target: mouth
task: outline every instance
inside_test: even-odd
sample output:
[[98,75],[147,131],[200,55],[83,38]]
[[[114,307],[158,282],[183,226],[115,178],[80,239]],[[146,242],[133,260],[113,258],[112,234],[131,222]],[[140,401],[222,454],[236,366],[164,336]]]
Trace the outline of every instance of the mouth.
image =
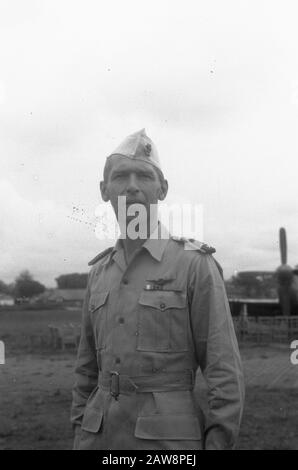
[[129,205],[138,204],[143,205],[145,204],[141,201],[135,200],[127,200],[126,202],[126,206],[131,206]]

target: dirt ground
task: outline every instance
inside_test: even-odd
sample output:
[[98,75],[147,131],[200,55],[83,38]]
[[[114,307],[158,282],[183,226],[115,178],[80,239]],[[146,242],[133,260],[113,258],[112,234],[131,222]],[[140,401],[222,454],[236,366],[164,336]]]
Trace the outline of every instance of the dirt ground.
[[[74,377],[75,350],[70,350],[65,352],[18,352],[8,354],[5,365],[0,365],[0,449],[70,449],[72,445],[72,432],[69,422],[69,413],[71,401],[71,389]],[[238,449],[298,449],[298,366],[290,364],[290,350],[288,346],[274,345],[261,346],[255,345],[240,345],[245,370],[246,390],[246,402],[239,442]]]
[[[74,380],[75,350],[60,351],[54,350],[51,346],[49,325],[79,325],[81,316],[81,311],[57,310],[52,311],[0,311],[0,340],[5,341],[6,353],[6,361],[4,365],[0,364],[0,449],[70,449],[72,445],[72,431],[69,421],[72,385]],[[239,449],[298,449],[298,365],[292,365],[290,361],[291,351],[289,345],[271,344],[264,345],[244,343],[240,347],[245,372],[246,392],[246,402],[238,446]],[[202,378],[197,376],[197,385],[203,405],[206,394]]]

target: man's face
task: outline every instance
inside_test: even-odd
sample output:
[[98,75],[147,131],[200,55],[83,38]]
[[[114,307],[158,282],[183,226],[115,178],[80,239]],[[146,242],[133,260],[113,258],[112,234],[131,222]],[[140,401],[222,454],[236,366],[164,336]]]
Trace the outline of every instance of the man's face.
[[150,210],[150,205],[157,204],[158,200],[163,200],[166,196],[168,187],[166,179],[161,182],[157,172],[151,164],[138,160],[132,160],[125,157],[118,156],[116,157],[110,157],[113,159],[111,168],[107,180],[100,183],[101,194],[104,201],[110,201],[117,217],[118,211],[118,196],[126,196],[126,205],[137,204],[142,204],[146,209],[148,215]]

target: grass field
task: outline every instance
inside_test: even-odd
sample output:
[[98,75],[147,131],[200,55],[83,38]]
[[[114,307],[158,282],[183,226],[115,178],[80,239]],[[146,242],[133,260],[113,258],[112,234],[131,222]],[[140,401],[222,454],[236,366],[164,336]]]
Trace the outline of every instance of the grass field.
[[[32,335],[48,337],[48,324],[78,323],[81,315],[79,311],[60,311],[28,312],[0,312],[0,339],[6,342],[6,365],[0,365],[0,449],[70,449],[72,445],[72,433],[69,421],[69,412],[71,401],[71,392],[74,376],[75,350],[59,351],[51,351],[44,342],[34,350],[31,342],[26,340]],[[288,345],[252,345],[246,344],[240,346],[245,371],[246,391],[246,402],[240,436],[237,449],[298,449],[297,431],[298,427],[298,367],[289,362],[290,352]]]
[[49,345],[50,337],[49,325],[61,326],[67,324],[79,324],[81,320],[81,310],[67,310],[61,309],[59,310],[42,310],[38,311],[24,310],[6,311],[0,310],[0,339],[5,342],[6,350],[7,355],[26,351],[30,352],[33,343],[38,346],[38,341],[33,342],[31,338],[40,339],[40,345],[45,347]]

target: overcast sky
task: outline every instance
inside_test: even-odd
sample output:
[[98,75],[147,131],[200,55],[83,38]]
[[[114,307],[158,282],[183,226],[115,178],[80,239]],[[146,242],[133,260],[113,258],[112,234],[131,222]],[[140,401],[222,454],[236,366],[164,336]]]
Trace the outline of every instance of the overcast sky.
[[169,202],[187,202],[204,205],[204,239],[217,248],[217,256],[228,278],[235,270],[254,269],[274,269],[279,265],[278,228],[286,226],[289,246],[288,260],[291,265],[298,264],[298,131],[298,54],[297,1],[216,1],[150,1],[0,0],[0,154],[1,162],[0,185],[0,279],[10,283],[22,269],[29,269],[36,279],[50,286],[55,286],[55,277],[63,273],[88,271],[88,261],[111,243],[98,240],[93,231],[94,211],[100,200],[99,185],[106,156],[128,135],[144,127],[157,146],[165,175],[170,183]]

